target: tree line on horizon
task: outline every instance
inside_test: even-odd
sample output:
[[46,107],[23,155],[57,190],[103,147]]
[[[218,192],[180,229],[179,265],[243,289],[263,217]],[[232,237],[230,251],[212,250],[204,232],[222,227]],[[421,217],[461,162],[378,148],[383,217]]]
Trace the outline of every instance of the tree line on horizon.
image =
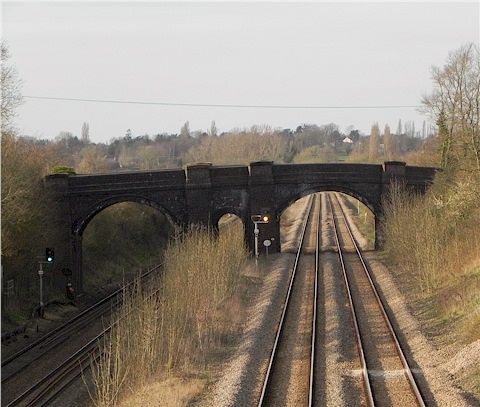
[[[295,130],[275,128],[265,125],[241,129],[239,128],[217,135],[214,121],[209,132],[190,131],[188,120],[177,135],[164,133],[151,136],[147,135],[135,136],[128,130],[125,136],[111,139],[109,143],[92,143],[89,139],[89,127],[86,121],[83,126],[81,139],[68,132],[62,132],[53,140],[39,139],[23,136],[17,136],[17,140],[36,148],[51,151],[56,158],[53,166],[46,173],[52,172],[54,167],[73,168],[75,172],[81,174],[136,170],[153,170],[179,168],[186,164],[194,162],[210,162],[215,165],[246,165],[254,161],[268,160],[280,163],[349,162],[381,162],[385,160],[400,159],[426,145],[434,143],[436,127],[430,127],[424,138],[417,132],[412,134],[413,122],[406,122],[404,128],[400,120],[396,133],[392,133],[387,124],[382,134],[377,123],[373,123],[370,135],[365,135],[352,128],[348,129],[345,133],[340,131],[337,125],[332,123],[324,125],[310,124],[299,125]],[[404,129],[409,132],[400,132]]]

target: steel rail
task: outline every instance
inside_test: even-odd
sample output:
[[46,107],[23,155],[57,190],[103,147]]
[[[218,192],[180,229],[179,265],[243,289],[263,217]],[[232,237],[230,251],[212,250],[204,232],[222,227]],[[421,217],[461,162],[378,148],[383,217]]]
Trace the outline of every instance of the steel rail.
[[[122,287],[99,301],[90,306],[86,309],[47,333],[41,337],[17,352],[3,359],[1,363],[2,368],[30,350],[50,340],[56,340],[51,338],[55,336],[60,336],[80,319],[90,314],[104,304],[121,293],[126,287]],[[153,272],[162,267],[164,263],[162,263],[153,267],[141,275],[140,278],[145,278]],[[134,283],[132,282],[128,282],[127,287]],[[2,382],[9,378],[2,377]]]
[[[31,407],[46,406],[67,386],[80,374],[83,369],[89,366],[93,359],[97,359],[100,355],[98,344],[112,328],[114,325],[118,324],[119,320],[112,325],[106,328],[99,334],[57,367],[4,407],[13,407],[18,405],[22,402],[31,398],[25,406]],[[52,390],[66,377],[77,370],[77,374],[53,393]],[[159,293],[163,287],[161,286],[150,293],[146,300],[151,298]],[[92,358],[94,353],[99,353],[96,357]],[[85,361],[87,363],[82,365]]]
[[320,233],[321,229],[320,225],[321,215],[321,201],[319,198],[319,208],[317,222],[316,234],[315,257],[314,293],[314,299],[312,317],[312,328],[311,347],[310,370],[309,390],[308,407],[314,406],[315,373],[315,369],[316,355],[315,351],[316,339],[317,314],[318,294],[318,288],[320,253]]
[[327,194],[329,206],[332,217],[332,223],[334,232],[334,236],[342,272],[344,282],[347,294],[350,312],[357,343],[357,351],[359,356],[366,400],[367,405],[371,407],[375,406],[371,385],[369,377],[365,355],[357,316],[355,310],[352,293],[351,293],[349,280],[346,272],[346,268],[345,264],[339,239],[339,233],[330,195]]
[[294,263],[287,293],[284,302],[284,304],[272,350],[269,358],[269,362],[258,404],[258,407],[262,407],[263,406],[266,394],[271,378],[272,369],[281,335],[284,322],[295,277],[303,243],[308,222],[311,212],[313,204],[313,195],[309,200],[307,208],[307,214],[303,222],[302,227],[301,235],[299,240],[299,244]]
[[[89,366],[91,361],[81,366],[83,362],[88,361],[93,353],[98,352],[97,345],[102,338],[111,330],[112,326],[106,328],[62,363],[41,379],[35,383],[28,389],[7,404],[6,407],[13,407],[33,397],[26,405],[30,406],[48,405],[48,402],[54,398],[72,381],[80,374],[82,369]],[[126,285],[90,307],[81,314],[85,315],[97,307],[103,305],[105,301],[120,295],[130,288],[136,281],[132,281]],[[54,393],[52,393],[52,389],[61,382],[64,378],[75,370],[79,371],[70,380]],[[163,262],[162,264],[155,266],[140,276],[140,279],[144,279],[163,266]],[[150,298],[159,293],[163,286],[159,286],[146,297]],[[53,334],[48,334],[36,341],[37,345],[50,338]],[[79,319],[78,315],[61,326],[64,328],[69,325],[72,321]],[[40,400],[48,397],[47,401],[40,403]],[[25,352],[17,352],[17,357]],[[29,346],[26,351],[30,350],[33,346]],[[12,375],[8,378],[14,377],[17,372]],[[114,325],[119,322],[117,320]]]
[[425,403],[422,395],[418,387],[412,372],[399,341],[392,324],[371,276],[369,269],[366,263],[355,239],[350,225],[343,209],[339,201],[337,194],[334,195],[337,201],[350,238],[357,254],[362,264],[365,274],[368,279],[371,288],[384,320],[388,328],[390,334],[395,346],[397,353],[404,368],[404,372],[414,395],[419,406],[425,407]]
[[[38,344],[38,350],[28,362],[22,365],[14,371],[2,374],[2,384],[6,383],[14,377],[18,376],[21,372],[29,368],[33,362],[43,357],[48,352],[57,347],[60,340],[70,337],[95,320],[99,317],[106,315],[111,308],[110,304],[103,303],[105,304],[99,304],[99,307],[84,315],[84,318],[79,319],[71,324],[64,327],[65,329],[58,331],[56,335],[50,336],[46,338]],[[21,357],[27,352],[35,348],[30,346],[26,351],[16,355],[18,359]]]
[[69,320],[50,331],[49,332],[30,344],[17,352],[4,359],[1,364],[2,367],[8,364],[35,347],[43,344],[50,340],[56,335],[63,335],[65,331],[71,327],[77,321],[97,309],[102,305],[119,293],[117,291],[99,301],[86,309]]
[[58,384],[61,379],[67,374],[78,368],[79,362],[85,360],[90,354],[94,350],[95,346],[98,342],[111,328],[110,326],[100,334],[85,345],[74,354],[29,388],[4,407],[11,407],[19,405],[22,402],[27,400],[33,396],[33,399],[27,402],[26,406],[31,406],[38,405],[39,401],[52,389],[54,385]]

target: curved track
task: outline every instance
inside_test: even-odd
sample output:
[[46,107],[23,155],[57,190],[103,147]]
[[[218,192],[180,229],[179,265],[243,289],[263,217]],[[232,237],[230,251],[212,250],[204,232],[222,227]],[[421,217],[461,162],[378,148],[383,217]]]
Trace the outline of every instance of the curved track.
[[[114,305],[121,301],[123,290],[128,289],[128,285],[103,299],[22,350],[10,356],[2,361],[2,406],[47,406],[57,397],[75,380],[79,380],[81,374],[98,355],[98,344],[110,328],[104,326],[104,321],[108,316]],[[140,279],[145,279],[160,271],[163,265],[158,265],[142,275]]]

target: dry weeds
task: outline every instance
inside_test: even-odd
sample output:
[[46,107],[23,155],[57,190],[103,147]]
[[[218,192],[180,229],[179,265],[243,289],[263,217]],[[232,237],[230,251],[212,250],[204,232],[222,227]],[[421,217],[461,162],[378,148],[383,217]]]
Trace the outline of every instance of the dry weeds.
[[[240,279],[240,271],[244,266],[247,256],[241,224],[233,224],[224,228],[218,237],[206,230],[193,230],[177,238],[165,252],[165,270],[160,278],[142,284],[138,278],[132,289],[124,290],[123,300],[116,310],[112,328],[105,342],[99,345],[103,355],[100,360],[93,364],[92,371],[96,390],[91,396],[95,406],[121,405],[122,398],[128,397],[132,390],[145,386],[155,380],[173,379],[177,375],[186,375],[206,371],[209,353],[221,343],[228,340],[230,335],[240,330],[242,316],[234,311],[239,309],[235,304],[235,295]],[[202,387],[200,380],[194,378],[193,381],[177,381],[171,395],[161,394],[177,406],[182,406],[185,398],[174,396],[179,388],[186,386],[185,391],[192,394]],[[161,295],[154,294],[159,288]]]
[[[434,331],[445,333],[438,337],[439,344],[446,345],[451,349],[450,353],[462,352],[464,347],[478,346],[480,318],[480,210],[478,206],[480,199],[480,185],[478,178],[456,180],[441,176],[436,182],[429,194],[424,197],[408,195],[399,184],[393,189],[386,211],[385,233],[386,237],[386,253],[403,275],[402,279],[410,294],[423,307],[423,314]],[[461,371],[451,371],[468,391],[480,396],[480,368],[477,363],[469,364],[465,363]]]

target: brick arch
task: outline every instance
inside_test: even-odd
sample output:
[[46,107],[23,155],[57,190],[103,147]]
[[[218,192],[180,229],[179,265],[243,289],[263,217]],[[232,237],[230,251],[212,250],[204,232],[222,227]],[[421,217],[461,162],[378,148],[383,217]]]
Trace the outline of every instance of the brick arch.
[[245,214],[240,212],[235,208],[230,208],[226,207],[212,213],[211,218],[211,226],[212,226],[214,230],[218,231],[219,227],[219,222],[222,217],[223,216],[227,214],[232,214],[238,217],[242,222],[245,226],[246,221]]
[[375,236],[375,245],[378,245],[377,239],[379,235],[379,228],[380,226],[379,217],[381,213],[381,208],[373,202],[367,197],[350,188],[332,185],[333,186],[323,185],[325,186],[310,187],[306,187],[301,192],[291,196],[290,198],[282,203],[278,207],[278,212],[277,216],[279,220],[284,211],[296,201],[306,196],[321,192],[336,192],[343,193],[356,199],[363,203],[372,212],[374,220]]
[[126,202],[133,202],[146,205],[155,209],[164,214],[172,224],[180,224],[181,220],[176,218],[169,210],[154,200],[142,196],[134,195],[119,195],[117,196],[111,197],[97,201],[95,205],[92,205],[85,210],[75,219],[73,221],[71,227],[72,235],[81,237],[88,223],[101,211],[115,204]]
[[372,202],[370,198],[365,196],[350,188],[339,186],[334,185],[330,186],[325,186],[324,185],[315,187],[309,186],[300,192],[293,195],[287,200],[283,202],[278,205],[278,210],[279,216],[290,206],[295,202],[300,199],[304,197],[315,193],[322,192],[338,192],[343,193],[352,197],[358,200],[368,207],[375,217],[381,212],[381,208],[376,203]]

